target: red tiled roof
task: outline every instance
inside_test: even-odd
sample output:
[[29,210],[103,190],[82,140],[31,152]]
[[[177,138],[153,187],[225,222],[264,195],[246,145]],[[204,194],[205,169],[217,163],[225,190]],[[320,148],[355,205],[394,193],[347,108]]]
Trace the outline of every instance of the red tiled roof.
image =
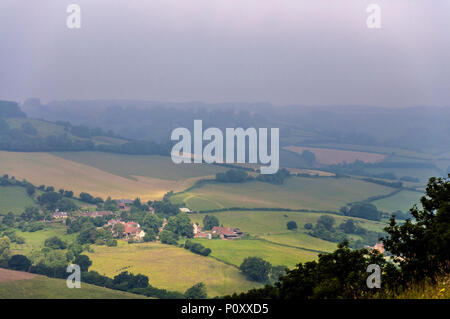
[[124,233],[136,234],[140,232],[140,229],[136,227],[128,226],[126,224],[125,228]]
[[236,231],[234,229],[226,227],[213,227],[212,230],[213,233],[216,233],[226,235],[235,235],[236,233]]

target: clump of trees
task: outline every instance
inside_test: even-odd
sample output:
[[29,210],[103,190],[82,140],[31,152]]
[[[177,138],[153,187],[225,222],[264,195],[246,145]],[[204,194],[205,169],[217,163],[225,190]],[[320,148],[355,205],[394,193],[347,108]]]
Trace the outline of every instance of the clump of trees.
[[216,227],[220,225],[219,220],[216,216],[212,215],[206,215],[203,219],[203,225],[205,230],[210,230],[214,227]]
[[277,173],[273,174],[261,174],[257,176],[257,180],[262,182],[266,182],[272,184],[279,185],[283,184],[285,179],[291,176],[288,170],[284,168],[277,170]]
[[218,182],[223,183],[243,183],[249,180],[249,177],[248,173],[243,170],[233,169],[232,169],[222,173],[217,173],[216,176],[215,180]]
[[431,178],[426,188],[426,195],[421,198],[420,202],[422,207],[421,210],[416,204],[410,211],[415,220],[408,219],[403,223],[397,223],[395,216],[391,216],[389,226],[385,229],[388,235],[383,240],[385,249],[395,256],[395,261],[400,265],[403,281],[420,280],[426,278],[434,278],[441,274],[450,274],[450,173],[447,178]]
[[29,271],[29,270],[31,266],[31,262],[26,256],[22,255],[18,254],[20,255],[13,255],[8,261],[8,268],[19,271]]
[[288,271],[273,285],[267,285],[263,288],[250,290],[246,293],[232,295],[226,298],[259,299],[269,298],[274,299],[323,299],[352,298],[366,296],[372,292],[367,286],[366,281],[368,275],[366,271],[367,267],[371,264],[375,264],[380,265],[383,272],[384,283],[389,278],[397,276],[397,272],[396,268],[387,262],[382,255],[375,251],[361,250],[353,250],[348,247],[348,242],[344,242],[338,245],[338,249],[334,252],[329,254],[320,254],[318,261],[303,263],[298,264],[294,269]]
[[287,225],[287,229],[290,230],[296,230],[298,227],[297,223],[294,221],[288,221],[286,227]]
[[0,237],[0,267],[4,267],[7,266],[8,261],[11,256],[10,245],[11,247],[11,240],[8,238],[10,237],[2,236],[4,237]]
[[206,285],[202,282],[200,282],[187,289],[184,295],[186,299],[203,299],[207,298]]
[[309,233],[309,235],[329,241],[336,242],[340,242],[345,240],[346,236],[342,233],[337,231],[334,226],[336,221],[334,217],[327,215],[323,215],[319,217],[316,223],[312,229]]
[[165,231],[169,231],[179,236],[190,238],[194,237],[193,229],[193,225],[192,225],[189,217],[188,214],[184,213],[180,213],[177,215],[169,218],[167,224],[164,229]]
[[345,206],[340,209],[341,213],[342,213],[346,216],[363,218],[364,219],[372,220],[376,221],[380,221],[382,216],[382,212],[378,210],[376,206],[370,203],[353,203],[349,208]]
[[358,235],[362,238],[355,241],[350,241],[350,247],[358,249],[363,248],[366,244],[371,246],[377,243],[382,234],[374,231],[367,230],[359,226],[354,220],[348,219],[336,227],[335,226],[336,221],[334,217],[327,215],[321,215],[314,226],[312,224],[306,225],[305,223],[305,228],[311,230],[308,234],[314,237],[320,238],[329,241],[338,243],[348,239],[347,235],[353,234]]
[[178,245],[179,236],[171,231],[165,229],[161,231],[159,235],[159,240],[160,238],[161,243],[165,244],[174,245]]
[[245,276],[249,279],[253,281],[260,282],[267,282],[269,279],[269,277],[272,267],[270,263],[259,257],[246,257],[242,263],[239,268]]
[[170,195],[172,195],[172,192],[170,192],[164,196],[162,201],[150,201],[149,200],[148,205],[154,208],[155,212],[158,216],[163,217],[169,218],[169,217],[177,215],[179,212],[179,206],[172,203],[169,199]]
[[67,244],[67,243],[58,237],[56,236],[52,236],[54,237],[47,238],[44,242],[44,246],[49,248],[52,249],[66,249],[68,245]]
[[203,256],[207,256],[211,253],[211,249],[205,247],[199,243],[194,243],[190,240],[186,240],[185,245],[184,243],[184,248],[191,251],[192,252]]
[[129,291],[135,288],[144,288],[148,287],[149,282],[149,278],[147,276],[140,274],[135,275],[126,271],[122,272],[114,277],[112,282],[116,289],[125,291]]

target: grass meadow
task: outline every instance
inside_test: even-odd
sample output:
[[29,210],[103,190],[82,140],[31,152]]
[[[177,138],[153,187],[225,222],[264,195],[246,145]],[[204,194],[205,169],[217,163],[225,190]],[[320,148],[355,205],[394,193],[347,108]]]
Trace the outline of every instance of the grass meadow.
[[144,300],[145,296],[138,295],[110,289],[84,283],[81,284],[81,288],[77,289],[69,289],[66,284],[66,281],[62,279],[56,279],[43,276],[36,276],[30,279],[19,280],[0,282],[0,299],[133,299],[135,298]]
[[30,196],[26,193],[26,189],[24,187],[14,186],[0,186],[0,213],[4,215],[8,213],[8,212],[12,212],[16,214],[20,214],[24,211],[27,206],[34,206],[36,205]]
[[[331,242],[310,236],[304,226],[307,223],[315,224],[320,216],[325,215],[331,216],[336,220],[335,227],[347,219],[355,220],[358,225],[368,230],[378,231],[382,231],[385,225],[383,221],[379,222],[371,221],[358,218],[339,216],[331,214],[296,212],[270,211],[227,211],[207,214],[216,216],[221,224],[226,227],[236,227],[241,229],[245,234],[249,234],[253,238],[262,239],[278,246],[295,247],[300,249],[317,251],[313,254],[304,254],[299,256],[304,259],[297,261],[306,261],[305,258],[314,259],[318,252],[330,252],[336,249],[337,244]],[[192,221],[203,225],[202,220],[206,214],[191,214],[190,217]],[[288,221],[295,221],[298,226],[298,230],[288,230],[286,226]],[[271,260],[283,260],[278,255],[284,256],[284,252],[280,251]],[[229,255],[233,255],[235,252],[234,244],[223,244],[230,245]],[[213,250],[213,256],[215,251],[209,244],[210,240],[203,240],[202,243]],[[240,244],[245,241],[236,241],[236,245]],[[286,258],[285,265],[290,262]]]
[[189,191],[177,194],[171,197],[172,201],[176,203],[185,203],[187,207],[197,211],[229,208],[233,207],[252,208],[260,208],[264,207],[275,208],[303,209],[336,211],[347,203],[362,200],[371,196],[382,195],[392,192],[392,188],[349,178],[318,178],[292,177],[285,180],[284,185],[273,185],[268,183],[256,182],[237,184],[232,183],[226,184],[207,184]]
[[372,204],[376,205],[378,209],[388,212],[394,212],[400,210],[404,212],[408,212],[410,208],[412,208],[414,204],[418,204],[420,208],[420,198],[424,195],[420,193],[406,190],[403,190],[398,193],[392,196],[379,200],[372,202]]
[[151,285],[160,288],[182,292],[198,282],[204,282],[207,289],[208,296],[211,297],[246,291],[254,287],[258,287],[261,285],[247,280],[236,267],[218,261],[211,257],[197,255],[183,248],[156,243],[130,244],[120,241],[118,247],[92,246],[94,253],[87,253],[93,263],[90,269],[108,276],[113,277],[123,271],[128,271],[135,274],[140,273],[148,276]]
[[239,267],[245,258],[254,256],[262,258],[270,263],[274,266],[282,265],[291,268],[300,262],[305,262],[315,260],[319,253],[302,249],[280,245],[258,239],[246,239],[224,240],[217,239],[213,240],[203,239],[198,238],[193,240],[212,250],[210,257],[211,256],[219,260]]
[[11,248],[13,254],[19,254],[28,255],[31,251],[36,250],[40,250],[44,247],[44,243],[46,239],[54,236],[57,236],[68,243],[73,242],[77,234],[67,234],[66,227],[60,224],[54,223],[41,230],[34,232],[23,232],[19,230],[15,230],[16,234],[21,237],[25,238],[25,243],[23,244],[12,243]]

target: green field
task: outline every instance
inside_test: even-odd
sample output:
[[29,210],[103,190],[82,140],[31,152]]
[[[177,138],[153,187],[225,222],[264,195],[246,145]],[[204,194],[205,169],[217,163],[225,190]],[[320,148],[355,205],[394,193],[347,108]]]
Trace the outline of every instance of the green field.
[[35,206],[34,202],[31,198],[26,192],[25,188],[17,186],[0,186],[0,214],[7,214],[8,212],[12,212],[16,214],[21,214],[27,206]]
[[371,196],[382,195],[392,192],[392,188],[349,178],[316,178],[292,177],[285,180],[284,185],[273,185],[268,183],[256,182],[237,184],[207,184],[189,191],[177,194],[170,198],[176,203],[184,202],[191,210],[209,210],[235,207],[252,208],[260,208],[264,207],[279,208],[303,209],[337,211],[341,207],[347,203],[365,199]]
[[197,238],[193,240],[212,250],[211,256],[221,261],[238,266],[242,263],[245,258],[254,256],[262,258],[268,261],[274,266],[282,265],[292,269],[297,263],[316,260],[318,253],[306,250],[276,244],[262,240],[254,239],[221,240],[219,239],[214,240],[202,239]]
[[205,257],[191,253],[183,248],[156,243],[130,244],[120,241],[118,247],[109,247],[93,245],[94,253],[87,253],[93,263],[90,270],[94,270],[109,277],[113,277],[125,270],[135,274],[140,273],[148,276],[151,285],[160,288],[182,292],[198,282],[205,282],[208,296],[211,297],[245,291],[261,285],[248,281],[237,268],[218,261],[211,257]]
[[420,193],[406,190],[402,190],[402,191],[392,196],[379,200],[372,202],[372,204],[376,205],[378,209],[387,212],[394,212],[400,210],[403,212],[408,212],[410,208],[412,208],[414,204],[420,204],[420,198],[424,195]]
[[[320,216],[325,215],[321,213],[290,212],[270,211],[228,211],[207,214],[216,216],[221,224],[227,227],[240,228],[244,233],[270,242],[273,244],[284,245],[311,250],[330,252],[336,249],[336,243],[334,243],[310,236],[304,226],[307,223],[315,224]],[[348,219],[356,221],[358,225],[368,230],[381,231],[386,223],[366,220],[358,218],[347,217],[328,214],[336,220],[336,226]],[[190,214],[191,220],[203,225],[202,220],[206,214]],[[286,225],[288,221],[295,221],[299,228],[295,231],[287,230]],[[279,255],[284,255],[281,251],[274,255],[272,260],[280,260]],[[209,243],[217,241],[203,240],[206,246],[211,248]],[[304,255],[300,257],[309,257],[310,260],[315,258],[316,254],[310,255]],[[234,247],[227,252],[232,257],[235,252]],[[245,241],[236,241],[236,245],[239,245]],[[284,264],[289,264],[287,260]],[[213,256],[215,251],[213,248]]]
[[66,227],[60,224],[53,224],[48,226],[42,230],[34,232],[23,232],[19,230],[15,230],[16,234],[21,237],[25,238],[25,243],[20,245],[15,243],[12,243],[11,249],[14,254],[22,254],[27,255],[33,250],[40,250],[44,247],[44,243],[46,239],[51,237],[56,236],[69,243],[73,241],[77,234],[67,234]]
[[80,140],[81,138],[75,136],[68,132],[64,130],[64,126],[53,123],[35,119],[23,118],[11,118],[6,120],[8,124],[11,129],[20,129],[24,123],[29,123],[37,130],[37,135],[42,137],[46,137],[50,135],[59,135],[66,134],[72,139],[76,139]]
[[328,143],[312,143],[307,146],[316,147],[329,148],[346,150],[355,151],[372,152],[384,154],[389,155],[395,155],[404,157],[420,159],[429,160],[433,158],[433,155],[426,153],[399,148],[391,147],[380,146],[364,145],[350,144]]
[[49,278],[42,276],[36,276],[33,278],[29,279],[0,282],[0,299],[131,299],[136,298],[141,299],[145,298],[144,296],[118,291],[83,283],[81,284],[81,288],[77,288],[69,289],[66,284],[66,280]]
[[56,136],[63,135],[67,135],[67,137],[74,141],[81,140],[90,140],[96,145],[102,144],[111,145],[119,145],[127,142],[128,141],[123,139],[104,136],[96,136],[89,138],[82,138],[73,134],[66,129],[64,125],[62,125],[42,120],[27,118],[8,118],[7,121],[8,124],[11,129],[21,129],[22,125],[26,123],[30,123],[37,131],[37,136],[45,138],[52,135]]
[[408,176],[409,177],[414,177],[420,179],[420,184],[425,185],[429,178],[433,176],[438,176],[441,174],[434,169],[426,168],[403,168],[397,167],[399,168],[369,168],[364,170],[370,174],[393,173],[399,178]]

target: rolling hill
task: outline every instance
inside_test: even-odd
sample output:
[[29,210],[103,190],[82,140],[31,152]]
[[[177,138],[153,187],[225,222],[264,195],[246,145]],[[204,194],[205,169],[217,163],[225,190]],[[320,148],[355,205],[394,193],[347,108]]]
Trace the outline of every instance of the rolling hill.
[[66,284],[66,280],[50,278],[43,276],[0,268],[0,299],[134,299],[132,298],[144,299],[144,296],[109,289],[88,284],[82,283],[80,288],[69,289]]
[[134,198],[139,197],[143,200],[153,200],[162,198],[164,194],[171,190],[176,191],[181,191],[191,186],[199,179],[209,177],[225,169],[214,165],[191,164],[193,166],[179,166],[172,163],[171,158],[155,155],[131,155],[96,152],[82,152],[54,153],[32,152],[34,153],[0,151],[0,174],[8,174],[19,179],[26,179],[33,184],[53,186],[57,189],[61,188],[73,190],[77,195],[81,192],[87,192],[95,196],[118,198]]

